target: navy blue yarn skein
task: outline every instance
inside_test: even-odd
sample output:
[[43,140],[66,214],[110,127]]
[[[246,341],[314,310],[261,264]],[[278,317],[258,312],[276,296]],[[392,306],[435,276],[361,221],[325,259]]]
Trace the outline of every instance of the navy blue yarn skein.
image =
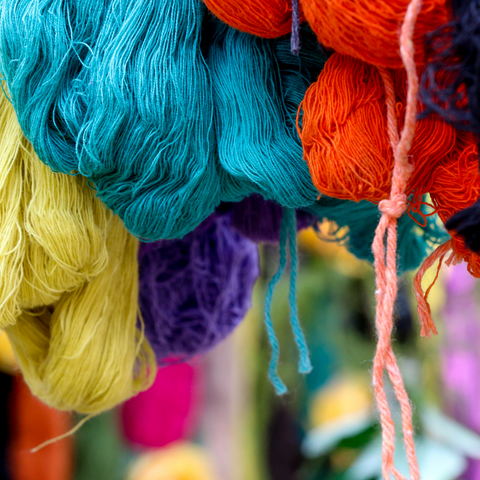
[[226,175],[220,168],[216,159],[213,123],[213,106],[209,73],[200,48],[202,20],[205,8],[200,0],[115,0],[94,2],[50,0],[43,3],[37,0],[3,0],[0,21],[0,65],[22,128],[43,161],[57,171],[82,174],[91,179],[101,199],[122,218],[127,228],[138,237],[149,240],[182,237],[208,216],[220,202],[220,185]]
[[[427,111],[435,111],[458,128],[472,131],[480,136],[480,0],[452,0],[452,7],[454,20],[432,34],[429,43],[429,60],[422,79],[422,99],[428,107]],[[446,223],[447,229],[454,230],[464,238],[466,246],[474,252],[480,253],[480,199],[474,204],[452,216]]]

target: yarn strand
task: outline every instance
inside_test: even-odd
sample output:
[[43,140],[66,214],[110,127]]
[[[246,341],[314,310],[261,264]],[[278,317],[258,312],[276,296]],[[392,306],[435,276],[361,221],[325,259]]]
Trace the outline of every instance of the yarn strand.
[[420,476],[414,445],[411,407],[391,344],[391,335],[393,327],[393,311],[397,290],[396,252],[397,248],[397,219],[403,215],[407,208],[406,187],[413,170],[407,154],[411,148],[415,131],[417,94],[419,89],[414,54],[413,34],[416,20],[422,5],[422,0],[412,0],[407,9],[400,33],[400,51],[403,63],[407,72],[408,85],[404,127],[398,140],[393,81],[388,69],[379,69],[384,82],[387,108],[387,127],[390,140],[394,153],[394,165],[391,190],[389,199],[380,201],[379,206],[382,216],[376,231],[372,247],[376,274],[377,288],[376,292],[377,306],[376,325],[378,337],[377,349],[374,360],[373,379],[375,394],[380,412],[382,428],[382,457],[383,463],[382,472],[385,480],[390,479],[390,473],[398,480],[403,480],[404,476],[394,468],[395,429],[383,384],[383,372],[386,368],[394,388],[395,394],[400,404],[404,438],[411,480],[418,480]]
[[[421,337],[430,337],[432,333],[436,335],[437,331],[434,323],[431,317],[431,311],[427,300],[430,290],[434,284],[438,277],[442,262],[445,256],[452,248],[452,241],[450,240],[437,247],[433,253],[428,257],[425,260],[414,277],[414,287],[417,303],[417,309],[419,318],[421,325]],[[437,260],[439,260],[439,264],[437,270],[436,275],[432,283],[424,294],[422,289],[421,282],[426,272]]]
[[277,271],[271,280],[268,286],[265,302],[265,323],[269,340],[272,350],[268,374],[269,378],[279,396],[287,392],[287,388],[279,376],[277,371],[279,356],[279,344],[275,332],[271,316],[271,306],[275,287],[283,275],[286,265],[287,260],[286,255],[287,231],[287,220],[286,209],[284,209],[281,223],[279,247],[279,265]]
[[290,284],[289,297],[290,319],[293,334],[300,353],[299,365],[298,369],[300,373],[311,373],[312,367],[306,342],[305,337],[300,324],[298,314],[296,281],[297,279],[298,263],[297,240],[296,215],[294,209],[290,209],[284,208],[284,216],[286,219],[288,231],[288,237],[291,263]]

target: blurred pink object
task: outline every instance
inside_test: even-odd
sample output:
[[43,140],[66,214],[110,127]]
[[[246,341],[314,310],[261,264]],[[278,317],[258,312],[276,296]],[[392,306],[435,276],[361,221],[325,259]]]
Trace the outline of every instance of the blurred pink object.
[[155,380],[151,388],[124,403],[121,410],[121,415],[124,434],[126,438],[133,447],[160,448],[175,441],[188,438],[193,432],[195,422],[198,410],[199,397],[199,364],[173,364],[159,369]]

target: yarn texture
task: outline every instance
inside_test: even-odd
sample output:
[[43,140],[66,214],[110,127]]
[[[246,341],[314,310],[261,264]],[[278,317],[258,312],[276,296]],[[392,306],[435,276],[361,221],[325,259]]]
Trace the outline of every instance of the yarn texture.
[[186,360],[211,348],[233,331],[243,318],[250,307],[253,286],[259,274],[258,250],[255,244],[231,228],[229,217],[213,215],[182,240],[167,240],[141,245],[139,256],[140,270],[140,305],[146,333],[160,363],[169,363],[169,357],[174,357],[174,361]]
[[[402,23],[410,0],[397,0],[393,2],[386,0],[300,0],[306,19],[316,34],[320,43],[329,48],[333,49],[340,54],[349,55],[374,65],[392,68],[403,68],[403,63],[400,55],[399,42],[399,27]],[[423,0],[413,38],[415,54],[415,61],[417,66],[425,63],[425,35],[446,23],[450,18],[450,14],[446,0]]]

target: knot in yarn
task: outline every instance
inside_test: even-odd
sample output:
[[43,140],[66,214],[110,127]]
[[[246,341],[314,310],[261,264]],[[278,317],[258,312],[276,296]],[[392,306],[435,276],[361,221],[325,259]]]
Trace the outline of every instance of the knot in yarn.
[[385,199],[379,202],[379,210],[390,217],[399,218],[403,215],[406,210],[407,206],[407,198],[406,194],[402,193],[398,193],[388,199]]
[[[348,56],[334,53],[327,61],[317,81],[308,89],[299,110],[303,115],[299,132],[310,171],[314,184],[320,192],[328,196],[355,201],[366,200],[377,202],[389,196],[394,162],[394,153],[389,137],[385,89],[378,68]],[[434,166],[453,149],[456,136],[455,129],[435,114],[417,122],[412,148],[409,153],[413,163],[414,170],[406,186],[407,196],[414,192],[418,195],[428,192],[432,177],[431,173]],[[396,114],[399,129],[403,128],[406,102],[406,70],[392,70]],[[405,165],[405,172],[411,167]]]
[[[354,0],[300,0],[307,20],[317,36],[319,42],[341,54],[349,55],[374,65],[392,68],[403,68],[403,63],[400,55],[398,26],[402,23],[410,0]],[[449,20],[449,12],[447,0],[424,0],[417,22],[413,38],[416,65],[421,65],[425,63],[425,35],[439,27]]]

